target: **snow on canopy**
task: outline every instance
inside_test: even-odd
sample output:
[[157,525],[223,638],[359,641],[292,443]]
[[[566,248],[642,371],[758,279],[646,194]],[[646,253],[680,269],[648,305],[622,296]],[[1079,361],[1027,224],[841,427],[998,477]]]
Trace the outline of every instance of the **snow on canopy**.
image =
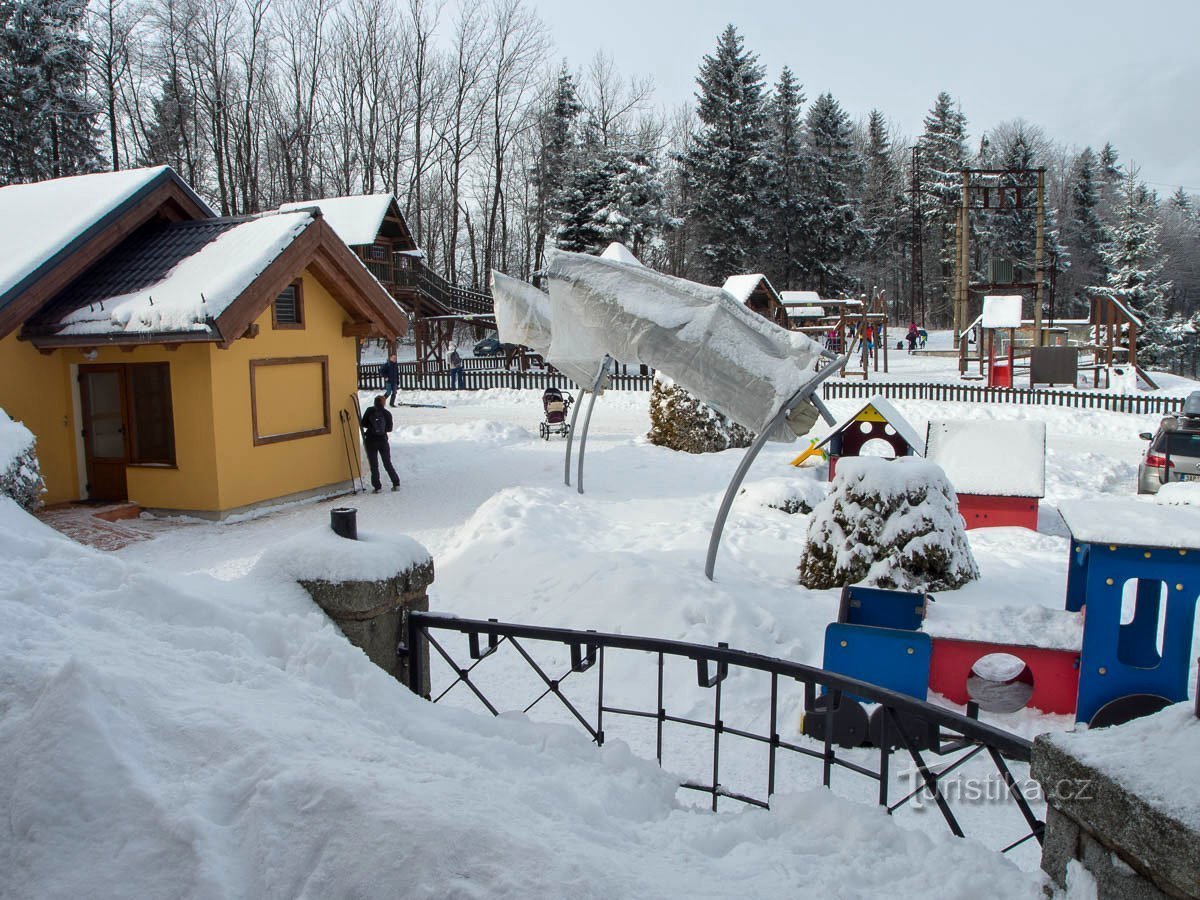
[[1045,496],[1045,459],[1046,427],[1044,422],[986,420],[982,421],[930,421],[927,433],[925,457],[943,468],[958,494],[1038,498]]
[[320,209],[326,222],[347,246],[365,245],[374,243],[390,206],[394,199],[391,194],[377,194],[339,197],[313,201],[301,201],[282,204],[279,208],[280,212],[292,211],[315,207]]
[[986,329],[1007,328],[1020,328],[1022,323],[1022,309],[1023,297],[1019,295],[990,295],[983,298],[982,327]]
[[1200,510],[1190,506],[1105,498],[1086,500],[1064,500],[1059,505],[1059,511],[1075,539],[1081,542],[1141,547],[1200,550]]
[[297,212],[269,214],[247,220],[226,231],[172,268],[162,280],[131,293],[106,299],[103,303],[78,309],[62,317],[60,335],[104,335],[126,333],[165,333],[209,330],[211,320],[223,313],[314,219],[313,212]]
[[995,897],[1040,897],[1038,879],[978,843],[907,829],[875,807],[839,798],[824,788],[775,795],[771,808],[720,816],[678,804],[677,778],[615,740],[597,748],[580,728],[532,723],[518,714],[495,717],[419,700],[352,646],[298,585],[255,570],[232,581],[177,575],[77,545],[0,498],[0,680],[5,696],[0,708],[0,806],[0,883],[6,896],[393,897],[399,884],[418,896],[499,895],[779,895],[799,884],[831,896],[842,890],[848,865],[862,865],[854,878],[859,892],[916,896],[973,897],[984,882]]
[[643,265],[629,249],[623,244],[619,242],[611,242],[601,255],[601,258],[636,266],[641,266]]
[[727,278],[722,288],[741,303],[745,303],[762,282],[766,280],[762,273],[734,275]]
[[794,318],[811,318],[822,317],[826,314],[822,306],[789,306],[787,308],[788,316]]
[[554,323],[552,318],[549,296],[527,283],[498,272],[492,272],[492,291],[498,334],[502,341],[528,347],[561,370],[578,385],[590,388],[594,384],[603,356],[582,365],[572,360],[559,360],[550,356]]
[[782,291],[780,295],[783,303],[790,306],[799,304],[809,306],[818,306],[823,302],[817,291],[797,290]]
[[68,177],[29,184],[11,185],[0,189],[0,296],[11,290],[86,232],[168,170],[165,166]]
[[[584,368],[606,354],[625,363],[646,365],[660,371],[707,404],[742,426],[760,434],[776,413],[814,373],[821,348],[802,334],[785,330],[744,306],[723,290],[617,262],[567,251],[552,251],[546,268],[553,326],[549,357],[556,365],[573,362]],[[771,439],[789,441],[796,436],[785,424],[772,433]]]
[[903,440],[912,448],[914,453],[919,456],[925,456],[925,441],[916,430],[890,402],[881,396],[875,394],[860,408],[837,424],[816,446],[821,447],[828,443],[834,436],[854,424],[858,416],[871,407],[892,426]]

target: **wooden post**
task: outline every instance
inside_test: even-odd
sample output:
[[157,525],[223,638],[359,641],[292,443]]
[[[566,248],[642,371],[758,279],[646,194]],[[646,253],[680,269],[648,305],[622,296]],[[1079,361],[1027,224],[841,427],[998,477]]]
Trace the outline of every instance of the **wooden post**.
[[1044,288],[1044,229],[1045,207],[1045,169],[1040,167],[1037,171],[1038,176],[1037,187],[1035,265],[1035,293],[1034,316],[1035,338],[1033,346],[1039,347],[1043,346],[1042,311]]

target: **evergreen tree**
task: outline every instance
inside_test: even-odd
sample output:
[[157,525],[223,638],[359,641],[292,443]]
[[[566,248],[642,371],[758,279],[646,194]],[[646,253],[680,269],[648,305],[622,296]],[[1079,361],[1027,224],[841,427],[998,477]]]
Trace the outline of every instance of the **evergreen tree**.
[[86,0],[0,0],[0,183],[28,182],[94,171],[100,167],[98,108],[86,95],[87,71]]
[[1066,241],[1072,257],[1072,270],[1065,284],[1068,303],[1074,313],[1086,308],[1086,286],[1105,282],[1106,274],[1100,249],[1105,240],[1104,226],[1099,214],[1100,200],[1097,157],[1090,147],[1086,147],[1074,160],[1070,174],[1069,210],[1066,228]]
[[831,298],[852,288],[849,266],[857,252],[866,245],[866,235],[857,205],[851,195],[851,186],[859,183],[863,176],[863,162],[853,144],[848,116],[829,92],[816,98],[805,119],[807,137],[804,174],[805,204],[802,272],[807,286]]
[[698,78],[698,115],[701,125],[683,162],[691,196],[691,218],[701,259],[699,276],[711,283],[721,284],[728,275],[745,272],[761,253],[766,238],[762,224],[766,176],[765,151],[768,130],[763,74],[757,56],[745,50],[741,36],[731,24],[722,33],[715,52],[704,57]]
[[1161,277],[1166,260],[1160,244],[1161,226],[1157,220],[1154,197],[1137,179],[1136,170],[1130,169],[1120,183],[1114,211],[1115,218],[1108,230],[1108,240],[1100,249],[1108,272],[1106,283],[1093,289],[1098,293],[1118,299],[1142,319],[1143,327],[1139,334],[1139,359],[1148,364],[1160,364],[1171,358],[1167,329],[1166,297],[1171,285]]
[[872,110],[867,121],[866,141],[863,153],[866,167],[861,201],[862,217],[867,239],[866,286],[872,288],[889,283],[888,277],[897,267],[902,236],[904,231],[902,217],[904,206],[900,169],[883,114],[880,110]]
[[803,180],[805,157],[805,137],[801,109],[805,97],[789,68],[784,67],[770,102],[770,131],[768,139],[768,188],[766,201],[767,255],[769,262],[764,266],[772,283],[781,290],[801,288],[799,258],[802,246],[805,210]]
[[577,121],[583,108],[578,98],[574,80],[564,60],[548,102],[538,117],[539,152],[530,173],[535,195],[535,266],[542,266],[547,236],[555,233],[579,186],[567,183],[571,167],[578,163],[579,151],[577,129]]
[[961,170],[965,164],[966,119],[949,94],[942,91],[924,121],[924,130],[918,141],[919,180],[921,191],[921,215],[926,231],[924,258],[928,273],[925,279],[927,289],[932,289],[932,313],[935,317],[944,316],[949,309],[954,261],[954,239],[955,209],[961,195]]

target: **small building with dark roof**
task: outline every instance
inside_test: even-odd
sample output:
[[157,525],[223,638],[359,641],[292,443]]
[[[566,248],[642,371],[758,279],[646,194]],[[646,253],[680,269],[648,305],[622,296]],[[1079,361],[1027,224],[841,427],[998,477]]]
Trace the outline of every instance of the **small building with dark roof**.
[[886,399],[874,395],[864,406],[836,425],[826,437],[812,447],[804,456],[823,450],[829,457],[829,479],[833,480],[838,462],[843,457],[858,457],[869,444],[885,445],[891,458],[925,455],[925,441],[907,420]]
[[346,440],[357,443],[356,415],[352,395],[357,391],[356,338],[372,336],[393,340],[407,330],[407,317],[314,207],[250,217],[217,217],[169,167],[99,174],[0,188],[0,222],[24,223],[0,265],[0,406],[34,432],[49,503],[88,500],[135,503],[145,508],[218,518],[265,503],[340,492],[351,482]]

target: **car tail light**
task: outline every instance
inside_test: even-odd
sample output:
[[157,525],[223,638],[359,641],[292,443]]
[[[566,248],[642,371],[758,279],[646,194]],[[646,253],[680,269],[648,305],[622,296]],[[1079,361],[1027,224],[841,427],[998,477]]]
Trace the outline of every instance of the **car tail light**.
[[1175,463],[1169,460],[1166,456],[1149,452],[1146,457],[1145,462],[1147,466],[1161,468],[1175,468]]

